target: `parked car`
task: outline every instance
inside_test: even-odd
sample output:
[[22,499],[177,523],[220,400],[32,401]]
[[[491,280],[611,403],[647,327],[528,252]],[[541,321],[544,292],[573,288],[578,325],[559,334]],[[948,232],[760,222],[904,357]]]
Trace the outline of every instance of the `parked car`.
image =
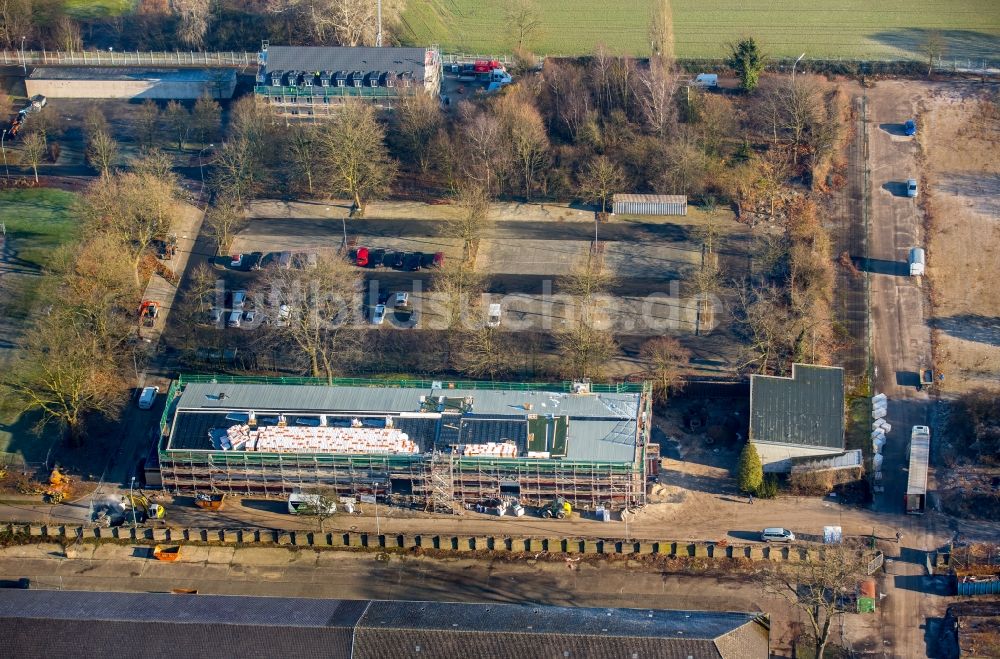
[[384,304],[380,304],[375,307],[371,320],[372,325],[382,325],[384,321],[386,313],[386,307]]
[[444,260],[443,252],[437,252],[435,253],[421,253],[420,258],[420,267],[425,268],[434,267],[438,268],[442,267]]
[[403,260],[402,269],[406,271],[418,271],[420,268],[420,253],[405,253]]
[[242,270],[247,271],[259,270],[262,264],[263,254],[260,252],[254,252],[249,254],[244,254],[242,262]]
[[217,325],[222,322],[224,313],[223,309],[217,308],[212,308],[209,312],[208,319],[211,324]]
[[368,266],[370,253],[368,247],[358,247],[355,253],[355,257],[356,265],[360,267],[364,267]]
[[918,197],[918,183],[916,179],[907,179],[907,196],[913,198]]
[[409,307],[409,293],[404,291],[398,291],[395,295],[394,307],[398,308],[405,307]]
[[280,304],[275,324],[280,327],[286,326],[289,324],[291,316],[291,310],[288,304]]
[[137,404],[139,409],[144,410],[151,409],[159,392],[159,387],[155,386],[150,386],[142,389]]
[[488,309],[487,326],[493,328],[499,327],[502,313],[501,304],[497,303],[490,304]]
[[904,124],[904,134],[908,136],[912,136],[916,134],[917,130],[917,125],[914,119],[908,119]]
[[279,253],[276,260],[277,262],[277,266],[282,269],[291,269],[293,257],[292,252],[288,251],[284,251]]
[[382,266],[386,253],[386,249],[376,249],[370,251],[369,256],[368,267],[377,268]]
[[247,292],[244,290],[238,290],[232,293],[232,307],[233,311],[242,311],[247,303]]
[[691,86],[703,88],[714,88],[718,86],[718,74],[713,74],[702,73],[697,75],[691,82]]
[[306,254],[305,265],[306,269],[314,269],[318,267],[318,254],[314,252],[310,252]]
[[255,310],[251,309],[244,313],[243,322],[248,325],[252,325],[256,323],[261,317],[259,313]]
[[239,328],[241,325],[243,312],[240,310],[235,310],[230,313],[227,323],[227,326],[233,328]]
[[403,267],[405,258],[405,252],[393,252],[391,256],[391,267],[399,269]]
[[770,527],[762,530],[761,535],[761,540],[765,542],[791,542],[795,541],[795,536],[793,532],[787,529],[779,527]]

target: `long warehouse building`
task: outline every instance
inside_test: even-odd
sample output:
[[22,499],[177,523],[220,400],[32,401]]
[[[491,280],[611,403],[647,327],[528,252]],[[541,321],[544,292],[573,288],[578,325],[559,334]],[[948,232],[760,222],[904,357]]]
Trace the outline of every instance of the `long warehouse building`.
[[147,463],[147,481],[174,493],[213,492],[283,498],[295,490],[335,489],[340,496],[375,494],[440,512],[493,500],[516,500],[526,505],[545,505],[558,496],[585,510],[629,507],[644,503],[646,464],[651,424],[651,390],[647,383],[607,385],[585,383],[538,384],[483,382],[340,380],[241,378],[184,375],[170,386],[156,450]]

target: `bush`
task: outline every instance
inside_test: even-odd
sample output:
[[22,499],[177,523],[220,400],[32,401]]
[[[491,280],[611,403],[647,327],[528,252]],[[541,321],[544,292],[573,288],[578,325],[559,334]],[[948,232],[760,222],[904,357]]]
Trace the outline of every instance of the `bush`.
[[772,499],[777,496],[778,488],[778,484],[777,477],[770,473],[763,481],[763,482],[757,493],[758,497],[765,499]]
[[763,484],[763,475],[762,464],[758,453],[753,443],[748,441],[745,445],[740,455],[737,470],[738,483],[740,490],[746,493],[755,495],[759,494]]

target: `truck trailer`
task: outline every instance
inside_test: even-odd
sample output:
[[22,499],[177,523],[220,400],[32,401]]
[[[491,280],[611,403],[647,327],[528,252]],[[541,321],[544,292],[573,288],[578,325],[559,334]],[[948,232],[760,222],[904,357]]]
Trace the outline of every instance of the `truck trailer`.
[[925,510],[930,446],[930,430],[928,426],[917,425],[912,427],[909,451],[909,469],[907,490],[905,496],[905,510],[907,514],[923,514]]

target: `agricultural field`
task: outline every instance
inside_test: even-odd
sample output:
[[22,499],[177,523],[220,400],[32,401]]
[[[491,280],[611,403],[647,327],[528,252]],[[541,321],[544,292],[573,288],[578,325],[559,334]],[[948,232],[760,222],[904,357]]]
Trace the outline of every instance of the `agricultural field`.
[[[722,58],[729,43],[745,35],[755,35],[772,57],[796,57],[803,52],[810,58],[892,59],[923,58],[919,47],[929,30],[939,31],[947,44],[945,58],[996,58],[1000,45],[1000,9],[994,0],[911,0],[887,0],[876,3],[865,0],[832,0],[823,4],[810,0],[761,0],[741,2],[736,9],[729,0],[674,0],[672,6],[676,55],[680,58]],[[590,53],[601,42],[614,52],[635,55],[650,54],[649,22],[658,0],[624,0],[612,3],[600,0],[534,0],[540,26],[527,44],[532,51],[546,55],[581,55]],[[402,39],[411,44],[437,43],[445,50],[485,53],[509,53],[516,42],[504,25],[509,0],[408,0],[403,17]]]
[[135,4],[135,0],[63,0],[68,14],[76,18],[96,18],[121,15],[132,10]]

